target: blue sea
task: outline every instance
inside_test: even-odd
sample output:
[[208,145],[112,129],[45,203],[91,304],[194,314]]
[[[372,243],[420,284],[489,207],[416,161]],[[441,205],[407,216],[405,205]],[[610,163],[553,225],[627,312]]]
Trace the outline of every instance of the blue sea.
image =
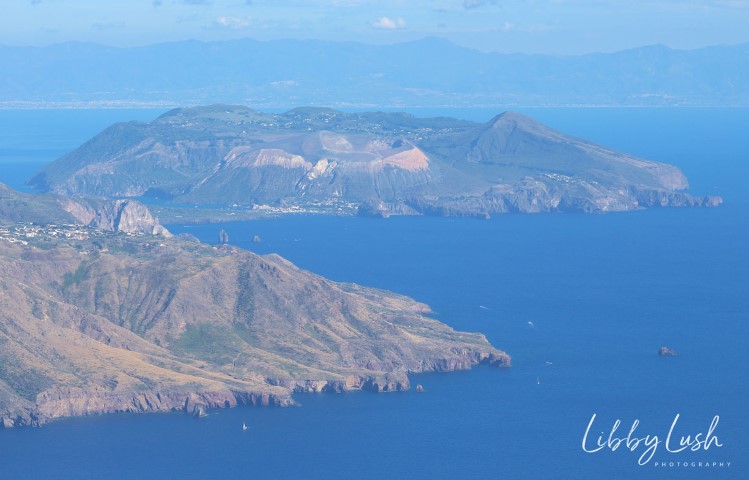
[[[432,305],[437,318],[457,329],[483,332],[494,345],[513,355],[511,369],[480,367],[468,372],[417,375],[412,382],[424,384],[425,392],[300,395],[298,408],[242,408],[212,411],[210,417],[198,420],[182,414],[120,414],[61,420],[41,427],[0,431],[0,479],[200,479],[207,478],[352,479],[749,479],[749,412],[749,363],[746,358],[749,329],[749,137],[745,133],[749,109],[529,109],[524,111],[555,128],[650,159],[680,166],[688,176],[694,193],[723,195],[726,204],[716,209],[667,209],[604,215],[551,214],[498,216],[490,220],[431,218],[377,219],[301,216],[218,225],[170,225],[173,233],[187,232],[214,244],[222,227],[229,233],[230,243],[261,253],[278,253],[304,268],[333,279],[393,290]],[[70,150],[113,121],[155,118],[160,110],[51,110],[47,111],[0,111],[0,180],[18,188],[41,165]],[[717,415],[713,433],[722,446],[670,454],[661,443],[645,466],[637,464],[647,447],[644,440],[631,452],[625,444],[586,454],[581,444],[592,415],[596,415],[586,446],[591,450],[602,433],[605,442],[616,420],[622,422],[614,437],[625,437],[635,421],[639,422],[632,437],[658,436],[663,442],[678,414],[670,448],[677,448],[680,437],[705,435]],[[419,115],[447,115],[486,121],[498,111],[474,110],[414,111]],[[659,346],[671,346],[680,356],[658,357]],[[253,234],[261,236],[262,243],[250,243]]]

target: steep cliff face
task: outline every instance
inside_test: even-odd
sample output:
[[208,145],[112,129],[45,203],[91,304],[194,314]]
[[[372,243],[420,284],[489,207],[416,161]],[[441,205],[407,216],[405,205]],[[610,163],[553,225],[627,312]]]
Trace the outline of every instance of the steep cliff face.
[[305,271],[276,256],[261,256],[229,247],[215,248],[174,238],[150,243],[147,237],[119,237],[74,243],[70,247],[43,250],[0,242],[0,410],[0,423],[6,427],[42,423],[56,417],[118,411],[152,411],[183,410],[194,414],[206,408],[250,404],[292,405],[291,392],[362,390],[391,391],[409,388],[408,373],[464,369],[481,362],[509,366],[510,357],[491,346],[481,334],[457,332],[428,316],[429,307],[390,292],[332,282]]
[[720,198],[698,199],[686,193],[674,194],[688,187],[687,179],[678,168],[638,158],[563,134],[519,113],[505,112],[485,124],[448,119],[419,119],[403,114],[368,113],[348,114],[327,109],[297,109],[281,114],[265,114],[243,107],[222,105],[174,110],[150,123],[117,124],[52,164],[31,180],[36,186],[64,195],[129,196],[157,196],[178,203],[241,205],[257,204],[310,206],[318,204],[348,203],[365,205],[360,214],[371,212],[369,205],[385,202],[392,214],[474,215],[478,210],[483,215],[508,212],[528,213],[554,211],[609,212],[660,206],[712,206],[720,203]]
[[86,225],[104,230],[127,233],[144,233],[153,235],[170,236],[170,233],[154,219],[147,207],[138,202],[130,200],[114,200],[106,203],[96,210],[93,217]]
[[125,200],[102,201],[86,199],[74,199],[53,195],[35,195],[20,193],[0,183],[0,225],[14,224],[19,222],[43,225],[52,224],[74,224],[91,227],[106,231],[129,233],[138,233],[163,236],[170,236],[169,232],[153,217],[146,206],[136,201]]

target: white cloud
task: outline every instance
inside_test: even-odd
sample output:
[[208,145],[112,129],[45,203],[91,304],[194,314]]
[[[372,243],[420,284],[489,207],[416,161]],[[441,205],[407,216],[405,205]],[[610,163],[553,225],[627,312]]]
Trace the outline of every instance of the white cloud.
[[465,9],[473,9],[481,7],[487,5],[496,5],[498,2],[498,0],[464,0],[463,5]]
[[242,17],[223,16],[216,19],[215,24],[222,27],[233,29],[243,29],[249,27],[252,23],[252,18],[248,16]]
[[271,82],[271,86],[276,87],[274,88],[293,87],[297,87],[300,83],[295,80],[284,80],[280,81],[275,81]]
[[406,27],[406,21],[401,17],[392,18],[384,16],[374,21],[370,22],[371,26],[378,29],[384,29],[388,30],[401,29]]

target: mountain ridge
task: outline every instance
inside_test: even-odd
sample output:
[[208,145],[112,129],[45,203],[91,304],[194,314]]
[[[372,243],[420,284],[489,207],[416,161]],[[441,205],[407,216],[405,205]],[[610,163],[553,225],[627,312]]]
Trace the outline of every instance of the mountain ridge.
[[[335,284],[300,270],[277,257],[261,257],[231,248],[212,253],[210,247],[192,245],[185,251],[179,241],[167,240],[157,247],[132,237],[121,245],[137,255],[103,251],[81,264],[81,253],[67,248],[43,251],[0,243],[0,266],[6,315],[0,322],[0,341],[3,345],[0,385],[7,394],[0,397],[0,426],[38,425],[59,417],[123,411],[162,411],[179,410],[197,414],[205,409],[243,404],[292,405],[291,392],[366,390],[389,391],[409,389],[408,373],[464,369],[481,362],[509,366],[509,356],[491,347],[481,335],[459,333],[423,316],[429,309],[404,297],[361,287]],[[263,290],[263,284],[293,295],[283,302]],[[184,271],[162,270],[168,258]],[[311,287],[317,296],[302,302],[301,295]],[[116,293],[127,284],[131,291],[124,297]],[[304,309],[291,315],[298,302]],[[201,290],[211,284],[220,291]],[[266,314],[275,320],[259,322]]]
[[[286,406],[295,404],[291,393],[362,390],[379,392],[407,390],[411,373],[467,369],[480,363],[509,367],[510,356],[492,346],[482,334],[456,331],[431,317],[431,308],[407,297],[387,291],[332,281],[301,269],[277,255],[262,256],[226,245],[210,247],[187,235],[172,237],[166,232],[128,230],[142,218],[151,218],[146,207],[127,200],[105,202],[92,224],[68,224],[72,215],[62,208],[45,208],[62,199],[51,196],[28,196],[14,192],[31,206],[23,222],[0,215],[0,428],[43,424],[62,417],[118,412],[153,412],[180,411],[200,416],[209,408],[225,408],[241,404]],[[0,208],[14,191],[0,184]]]
[[321,208],[333,213],[462,215],[483,217],[508,212],[529,213],[563,211],[603,212],[667,206],[718,206],[720,197],[698,197],[682,191],[688,187],[688,180],[678,168],[635,157],[562,133],[517,112],[506,112],[483,124],[443,117],[428,119],[396,113],[371,112],[349,113],[315,107],[290,110],[281,114],[262,113],[244,106],[215,105],[171,110],[150,123],[132,122],[113,125],[72,152],[49,164],[29,182],[37,188],[68,196],[133,197],[157,196],[173,204],[216,205],[310,211]]
[[[174,104],[191,105],[220,102],[276,106],[294,104],[353,106],[539,106],[597,105],[630,106],[749,105],[749,44],[722,45],[689,50],[677,50],[661,46],[640,47],[616,52],[567,55],[487,53],[432,39],[389,45],[371,45],[353,42],[241,39],[216,42],[184,41],[134,47],[114,47],[84,43],[71,43],[41,47],[0,47],[0,59],[6,67],[6,76],[0,79],[0,102],[9,105]],[[75,73],[91,66],[93,75],[80,76]]]

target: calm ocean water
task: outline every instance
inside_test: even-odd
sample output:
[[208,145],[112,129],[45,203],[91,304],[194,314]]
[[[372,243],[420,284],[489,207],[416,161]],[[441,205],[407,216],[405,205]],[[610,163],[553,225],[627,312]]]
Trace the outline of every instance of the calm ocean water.
[[[216,411],[201,421],[180,414],[99,416],[56,422],[39,429],[0,431],[0,478],[79,479],[243,477],[361,479],[379,478],[638,479],[747,478],[749,367],[745,357],[749,328],[749,193],[744,183],[749,176],[748,109],[534,109],[526,112],[559,129],[651,159],[679,165],[689,177],[695,192],[723,195],[727,204],[712,210],[671,209],[608,215],[506,215],[489,221],[430,218],[369,219],[301,216],[224,225],[231,243],[261,253],[277,252],[300,266],[333,279],[395,290],[432,305],[438,318],[458,329],[484,332],[492,343],[514,355],[512,369],[477,368],[472,371],[417,376],[427,391],[390,394],[353,393],[299,396],[302,408],[242,408]],[[18,186],[43,163],[74,147],[113,120],[156,117],[159,111],[0,111],[0,180]],[[619,436],[625,436],[635,418],[640,420],[635,436],[657,435],[663,440],[678,413],[677,436],[706,432],[715,414],[721,416],[715,432],[723,446],[697,452],[667,453],[661,444],[647,466],[637,466],[644,447],[586,454],[581,450],[582,437],[593,413],[597,414],[590,444],[620,418]],[[173,226],[169,228],[215,242],[220,226]],[[430,112],[483,120],[498,112],[463,110]],[[682,355],[671,359],[656,356],[660,345],[670,345]],[[731,467],[699,467],[697,463],[731,462]],[[655,462],[686,462],[688,466],[656,467]],[[263,243],[248,242],[257,233]],[[242,433],[243,420],[253,427]]]

